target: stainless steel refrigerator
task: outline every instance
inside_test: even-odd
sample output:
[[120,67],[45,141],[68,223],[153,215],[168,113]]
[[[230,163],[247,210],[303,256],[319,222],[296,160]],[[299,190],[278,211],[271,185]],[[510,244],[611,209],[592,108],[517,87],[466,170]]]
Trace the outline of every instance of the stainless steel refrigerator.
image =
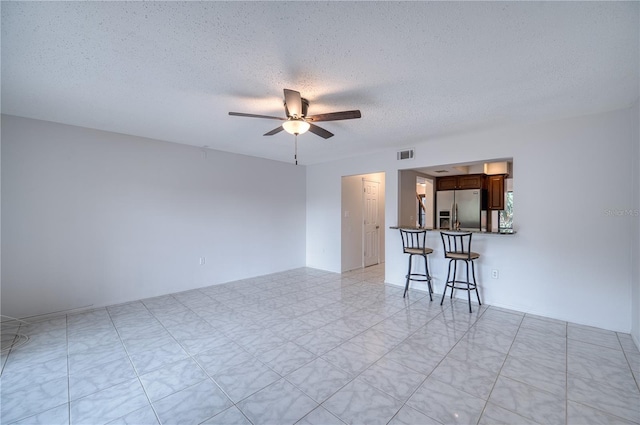
[[480,189],[469,189],[465,190],[436,191],[436,208],[437,212],[436,221],[436,227],[440,229],[455,229],[457,220],[461,230],[481,230],[482,192]]

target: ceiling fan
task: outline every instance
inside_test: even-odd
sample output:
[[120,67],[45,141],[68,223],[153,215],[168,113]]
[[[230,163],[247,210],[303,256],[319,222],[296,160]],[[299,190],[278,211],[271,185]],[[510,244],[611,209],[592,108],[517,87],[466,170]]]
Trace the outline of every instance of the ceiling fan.
[[284,89],[284,105],[286,118],[262,115],[251,114],[236,112],[229,112],[229,115],[236,116],[271,119],[285,121],[282,125],[264,134],[264,136],[272,136],[284,130],[291,134],[298,135],[309,131],[325,139],[331,138],[334,134],[314,124],[315,122],[330,121],[353,119],[361,118],[361,112],[356,110],[328,113],[308,116],[307,113],[309,105],[309,101],[301,96],[299,92],[294,90]]

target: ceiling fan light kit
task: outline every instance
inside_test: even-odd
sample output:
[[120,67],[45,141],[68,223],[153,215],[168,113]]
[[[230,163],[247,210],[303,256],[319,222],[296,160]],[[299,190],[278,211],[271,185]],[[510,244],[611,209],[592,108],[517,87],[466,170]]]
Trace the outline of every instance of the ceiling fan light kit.
[[292,119],[292,120],[285,121],[282,125],[285,131],[291,134],[296,135],[303,134],[309,130],[310,124],[305,121],[301,120],[296,120]]
[[283,129],[287,132],[296,136],[296,153],[295,157],[297,165],[297,135],[302,134],[309,131],[325,139],[331,138],[334,134],[310,122],[314,122],[344,120],[361,118],[361,112],[357,110],[344,111],[308,116],[307,114],[309,103],[307,99],[302,98],[299,92],[292,90],[284,89],[284,106],[286,118],[236,112],[229,112],[229,115],[246,117],[281,120],[285,122],[281,125],[263,135],[270,136],[280,133]]

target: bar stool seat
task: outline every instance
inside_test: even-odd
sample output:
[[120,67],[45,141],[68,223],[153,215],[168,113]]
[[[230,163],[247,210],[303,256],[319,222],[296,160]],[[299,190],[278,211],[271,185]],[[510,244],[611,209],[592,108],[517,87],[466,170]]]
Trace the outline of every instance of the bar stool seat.
[[421,248],[405,248],[403,253],[410,253],[408,254],[418,255],[431,254],[434,250],[430,248],[419,249]]
[[[406,297],[409,287],[410,281],[427,282],[430,300],[432,301],[432,295],[433,291],[431,282],[432,278],[429,271],[428,264],[427,255],[433,253],[433,249],[426,247],[426,230],[416,230],[400,229],[401,236],[403,244],[403,251],[405,254],[409,254],[409,262],[404,293],[402,298]],[[420,255],[424,260],[425,273],[412,273],[412,260],[414,255]]]
[[[475,252],[471,251],[471,244],[472,232],[461,232],[451,233],[442,231],[440,232],[444,250],[444,257],[449,260],[447,278],[441,301],[442,306],[448,288],[452,288],[450,298],[452,298],[455,289],[465,290],[468,294],[469,312],[472,313],[471,298],[471,291],[475,291],[479,305],[482,305],[477,287],[477,283],[475,275],[475,260],[480,259],[480,254]],[[464,261],[466,266],[466,280],[461,280],[457,278],[457,265],[459,261]],[[469,265],[471,265],[471,281],[469,271]]]
[[480,254],[479,254],[475,252],[469,252],[468,254],[459,252],[453,252],[449,253],[445,253],[445,258],[457,260],[474,260],[480,258]]

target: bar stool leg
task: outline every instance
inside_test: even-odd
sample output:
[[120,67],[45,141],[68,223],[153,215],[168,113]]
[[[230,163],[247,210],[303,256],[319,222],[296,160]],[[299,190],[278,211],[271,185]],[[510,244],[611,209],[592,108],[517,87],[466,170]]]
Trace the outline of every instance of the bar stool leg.
[[480,300],[479,293],[477,288],[477,284],[475,274],[475,270],[474,263],[472,260],[472,273],[474,285],[475,290],[479,305],[482,305]]
[[[466,274],[467,288],[468,298],[469,312],[472,313],[471,300],[470,292],[471,290],[471,283],[469,279],[469,260],[465,261],[466,265]],[[472,268],[473,266],[473,261],[472,263]]]
[[450,299],[452,299],[454,294],[456,278],[457,276],[457,260],[451,260],[454,262],[454,266],[453,275],[451,282],[451,290]]
[[430,301],[433,301],[432,294],[431,276],[429,270],[427,256],[423,254],[422,258],[423,256],[425,263],[425,271],[427,282],[430,299]]
[[444,297],[445,299],[447,289],[449,285],[450,276],[451,270],[451,262],[454,260],[450,260],[448,266],[448,271],[446,279],[445,284],[443,291],[442,297],[440,305],[443,305]]
[[409,284],[410,280],[412,265],[412,259],[413,255],[411,253],[409,256],[409,262],[408,271],[406,277],[406,281],[405,290],[403,296],[403,298],[405,298],[409,288]]

